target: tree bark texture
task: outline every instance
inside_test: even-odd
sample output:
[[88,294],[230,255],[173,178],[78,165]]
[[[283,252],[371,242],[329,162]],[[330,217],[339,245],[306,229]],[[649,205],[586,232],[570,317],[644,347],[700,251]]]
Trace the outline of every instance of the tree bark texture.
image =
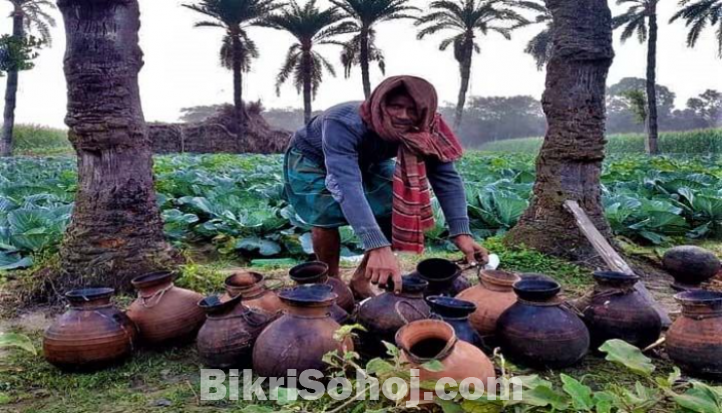
[[454,122],[454,125],[457,129],[460,126],[462,119],[467,94],[470,80],[471,68],[473,53],[473,34],[467,34],[467,37],[462,48],[462,58],[460,62],[459,61],[461,82],[458,96]]
[[240,37],[240,33],[236,31],[232,33],[232,66],[234,87],[233,88],[233,98],[236,118],[238,123],[237,136],[239,142],[244,139],[245,129],[245,113],[242,98],[242,68],[243,48]]
[[[10,69],[7,74],[3,120],[2,135],[0,139],[0,157],[7,157],[12,156],[13,150],[13,138],[18,86],[19,82],[19,71],[17,65],[13,65]],[[24,39],[24,15],[19,6],[16,6],[13,15],[13,37],[16,39]]]
[[362,78],[363,87],[364,93],[365,98],[368,99],[371,93],[370,79],[369,66],[369,29],[363,26],[361,30],[360,47],[360,59]]
[[304,123],[306,124],[310,121],[312,112],[312,80],[313,62],[311,54],[311,47],[306,45],[302,47],[302,59],[303,81],[304,118]]
[[548,130],[537,160],[535,185],[531,205],[522,216],[517,226],[511,230],[505,241],[514,245],[522,244],[543,252],[572,259],[584,260],[597,256],[592,247],[578,229],[572,216],[564,209],[563,204],[567,199],[576,200],[606,239],[611,239],[611,230],[604,216],[601,201],[600,177],[605,145],[605,87],[608,71],[613,59],[611,14],[606,0],[546,0],[546,4],[553,16],[553,53],[547,69],[546,89],[543,96],[543,107],[548,123]]
[[68,91],[67,115],[65,121],[69,128],[69,138],[77,153],[78,185],[72,218],[61,248],[61,270],[54,288],[59,292],[79,286],[102,285],[124,290],[130,290],[129,279],[147,272],[172,267],[179,259],[164,238],[163,225],[156,199],[152,169],[152,154],[140,101],[138,85],[138,73],[143,63],[141,50],[138,44],[139,12],[137,0],[59,0],[58,5],[64,19],[67,41],[64,68]]
[[657,0],[649,0],[647,7],[649,27],[647,66],[647,77],[646,82],[648,109],[647,124],[647,131],[648,135],[646,143],[646,149],[648,154],[655,155],[659,153],[658,142],[658,119],[657,108],[656,85],[656,61],[658,33],[657,12]]

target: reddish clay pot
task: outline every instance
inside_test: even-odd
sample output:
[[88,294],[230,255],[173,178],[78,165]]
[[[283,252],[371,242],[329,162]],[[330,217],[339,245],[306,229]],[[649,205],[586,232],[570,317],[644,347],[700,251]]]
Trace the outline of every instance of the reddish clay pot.
[[238,272],[226,278],[225,282],[226,292],[220,299],[224,301],[240,295],[246,307],[259,309],[275,315],[285,309],[284,305],[278,297],[276,293],[266,288],[263,274],[252,272]]
[[536,277],[523,279],[513,285],[519,300],[500,316],[497,323],[497,338],[504,355],[514,362],[528,367],[558,369],[572,366],[581,360],[589,351],[590,337],[586,326],[576,314],[570,310],[562,299],[558,297],[561,287],[557,282]]
[[583,310],[583,319],[589,330],[591,338],[591,348],[595,350],[609,339],[620,339],[640,348],[644,348],[658,340],[661,333],[662,325],[658,312],[641,295],[635,288],[635,284],[639,281],[639,277],[635,275],[616,272],[596,272],[594,275],[597,285],[587,308]]
[[416,271],[408,276],[417,277],[428,282],[428,286],[425,291],[424,296],[430,296],[440,295],[445,296],[454,296],[470,287],[471,285],[462,272],[462,270],[458,265],[451,261],[439,258],[424,259],[416,266]]
[[318,261],[313,261],[298,265],[292,268],[289,273],[290,278],[298,285],[313,284],[326,284],[332,286],[334,292],[337,296],[336,304],[348,314],[353,313],[355,306],[353,294],[349,287],[339,278],[328,276],[328,267],[325,263]]
[[[419,369],[419,381],[437,380],[444,377],[452,378],[458,383],[469,378],[479,379],[486,387],[488,380],[496,377],[493,364],[483,352],[472,344],[460,340],[456,337],[453,327],[444,321],[428,319],[414,321],[403,327],[397,332],[395,342],[402,352],[401,359],[411,364],[410,368]],[[420,366],[432,360],[438,360],[443,364],[444,370],[436,372],[427,370]]]
[[138,297],[128,309],[127,314],[137,325],[140,333],[141,342],[145,345],[152,347],[164,345],[173,345],[184,344],[193,340],[206,318],[203,310],[196,305],[204,297],[197,292],[177,287],[172,283],[177,274],[165,271],[148,274],[134,278],[131,282],[138,291]]
[[501,314],[518,301],[513,289],[513,284],[521,279],[518,275],[510,272],[495,270],[482,270],[479,274],[479,284],[464,291],[457,295],[456,298],[470,302],[476,305],[476,311],[470,315],[469,320],[471,324],[487,344],[493,346],[497,325],[497,321]]
[[322,359],[326,353],[336,350],[341,355],[345,351],[353,351],[353,342],[349,339],[342,343],[337,342],[332,336],[341,326],[331,318],[329,312],[336,297],[331,286],[319,284],[311,284],[294,287],[283,291],[278,295],[287,307],[284,314],[272,323],[260,334],[253,348],[253,369],[260,377],[287,377],[287,369],[295,369],[297,374],[306,369],[326,370],[327,366]]
[[197,336],[197,346],[199,357],[205,366],[213,368],[247,368],[251,366],[251,360],[253,345],[264,328],[273,320],[273,316],[266,312],[248,308],[243,305],[240,295],[225,302],[221,301],[218,296],[207,297],[197,304],[207,313],[207,318]]
[[720,261],[714,253],[705,249],[695,246],[679,246],[669,250],[664,254],[663,261],[664,268],[674,277],[675,281],[673,287],[679,290],[684,290],[698,288],[700,284],[712,278],[720,271],[721,267]]
[[709,378],[715,380],[722,380],[722,293],[710,291],[697,290],[676,294],[675,298],[682,306],[682,314],[672,325],[666,335],[666,349],[669,357],[685,371],[690,374],[702,378]]
[[70,309],[54,321],[44,334],[43,346],[44,356],[48,362],[64,370],[96,370],[119,362],[131,355],[137,336],[136,327],[130,319],[109,302],[115,291],[111,288],[87,288],[69,291],[65,296],[70,304]]

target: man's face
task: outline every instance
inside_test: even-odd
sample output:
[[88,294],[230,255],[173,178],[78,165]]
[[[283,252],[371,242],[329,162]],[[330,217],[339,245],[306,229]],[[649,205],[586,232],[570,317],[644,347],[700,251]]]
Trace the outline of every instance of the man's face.
[[400,94],[395,94],[389,97],[386,103],[386,110],[393,126],[397,132],[402,133],[410,132],[419,123],[419,115],[415,103],[408,94],[402,93]]

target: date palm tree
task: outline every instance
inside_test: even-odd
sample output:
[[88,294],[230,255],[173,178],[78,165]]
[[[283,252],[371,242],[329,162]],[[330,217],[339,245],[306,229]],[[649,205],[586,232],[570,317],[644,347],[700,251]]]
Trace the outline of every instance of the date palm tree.
[[226,33],[221,48],[221,62],[223,66],[231,69],[233,73],[233,100],[238,126],[238,136],[239,140],[243,138],[244,131],[245,115],[242,98],[242,75],[244,68],[249,69],[251,59],[259,54],[255,45],[250,39],[247,32],[248,27],[255,25],[262,19],[282,5],[273,0],[200,0],[193,4],[183,4],[183,6],[199,13],[210,19],[195,23],[194,27],[214,27],[223,29]]
[[687,38],[687,44],[690,48],[695,46],[702,32],[706,29],[708,24],[713,28],[717,25],[716,35],[718,46],[718,56],[722,59],[722,0],[680,0],[681,9],[669,20],[672,22],[681,19],[685,20],[687,28],[689,26],[689,32]]
[[[46,10],[55,8],[55,4],[49,0],[9,0],[13,9],[10,15],[13,20],[12,37],[17,44],[25,44],[27,35],[31,33],[37,33],[40,44],[51,45],[52,39],[49,28],[55,26],[55,20]],[[13,134],[15,118],[16,100],[19,81],[19,74],[21,62],[12,62],[7,69],[7,74],[3,120],[2,135],[0,139],[0,156],[11,156],[13,147]]]
[[[359,39],[352,39],[349,45],[342,53],[342,59],[353,64],[357,62],[361,67],[363,88],[365,97],[369,96],[371,92],[369,69],[369,62],[374,60],[383,62],[383,56],[378,48],[372,44],[375,26],[383,22],[401,19],[416,19],[412,12],[421,11],[416,7],[408,5],[409,0],[331,0],[332,3],[341,9],[343,17],[352,23],[353,31]],[[358,42],[357,48],[352,42]]]
[[658,31],[657,14],[657,5],[660,0],[617,0],[617,5],[629,5],[628,9],[623,13],[613,18],[612,23],[614,29],[622,29],[621,38],[622,43],[635,35],[640,43],[647,43],[646,98],[647,105],[645,125],[647,132],[646,149],[648,154],[658,154],[658,122],[656,88],[656,63]]
[[295,37],[297,41],[288,50],[285,61],[277,77],[276,92],[280,95],[280,87],[292,76],[295,85],[299,93],[303,92],[304,108],[304,118],[307,123],[310,119],[312,111],[312,101],[315,97],[324,75],[324,70],[335,77],[335,70],[328,60],[313,49],[315,45],[338,44],[333,38],[338,35],[349,32],[352,28],[348,23],[340,23],[342,16],[336,7],[322,10],[316,6],[316,0],[310,0],[302,7],[294,0],[279,12],[266,17],[260,24],[264,26],[286,31]]
[[453,33],[440,42],[439,49],[443,51],[453,44],[454,56],[459,65],[461,81],[455,113],[454,125],[458,127],[461,121],[470,79],[472,60],[474,52],[479,53],[481,49],[477,40],[477,33],[483,36],[493,33],[498,33],[510,41],[512,28],[499,25],[499,23],[508,22],[518,26],[527,20],[511,7],[509,2],[505,0],[438,0],[432,2],[428,12],[416,21],[415,25],[422,26],[417,35],[418,40],[441,31]]
[[529,21],[529,25],[541,24],[545,27],[528,42],[524,52],[532,56],[536,62],[537,70],[542,70],[546,65],[551,57],[552,45],[552,18],[551,14],[544,4],[543,0],[533,0],[522,2],[526,8],[537,13],[535,17]]

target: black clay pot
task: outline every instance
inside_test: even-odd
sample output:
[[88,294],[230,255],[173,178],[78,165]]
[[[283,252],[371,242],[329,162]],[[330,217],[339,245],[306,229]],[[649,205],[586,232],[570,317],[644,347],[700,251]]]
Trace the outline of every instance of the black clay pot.
[[638,347],[644,348],[658,340],[661,333],[662,325],[661,320],[657,312],[634,287],[639,280],[639,276],[615,272],[597,272],[593,275],[597,284],[588,307],[583,310],[583,318],[590,332],[592,349],[596,350],[606,341],[612,339],[620,339]]
[[470,315],[476,311],[476,305],[470,302],[450,297],[440,296],[430,296],[425,299],[430,306],[432,313],[432,317],[438,317],[452,326],[458,339],[469,343],[479,348],[483,348],[483,342],[480,336],[472,326],[469,320]]
[[710,251],[696,246],[679,246],[669,250],[664,254],[663,261],[664,268],[674,277],[675,281],[673,288],[680,290],[685,290],[699,288],[700,284],[712,278],[719,272],[721,267],[720,262],[716,255]]
[[289,272],[290,278],[299,285],[310,284],[326,284],[332,286],[334,292],[338,296],[336,303],[339,307],[349,314],[353,312],[355,308],[355,303],[352,291],[340,278],[328,276],[328,267],[325,263],[318,261],[311,261],[293,267]]
[[501,315],[497,324],[498,330],[497,335],[503,354],[515,363],[534,368],[547,368],[556,369],[572,366],[583,358],[589,350],[590,338],[587,328],[579,317],[567,307],[563,300],[558,295],[562,287],[557,282],[537,277],[532,277],[516,282],[513,288],[519,300]]
[[428,282],[428,286],[424,294],[425,296],[440,295],[452,297],[465,290],[471,286],[467,278],[463,275],[462,270],[458,265],[451,261],[439,258],[432,258],[421,261],[417,266],[415,271],[408,276],[418,278]]

